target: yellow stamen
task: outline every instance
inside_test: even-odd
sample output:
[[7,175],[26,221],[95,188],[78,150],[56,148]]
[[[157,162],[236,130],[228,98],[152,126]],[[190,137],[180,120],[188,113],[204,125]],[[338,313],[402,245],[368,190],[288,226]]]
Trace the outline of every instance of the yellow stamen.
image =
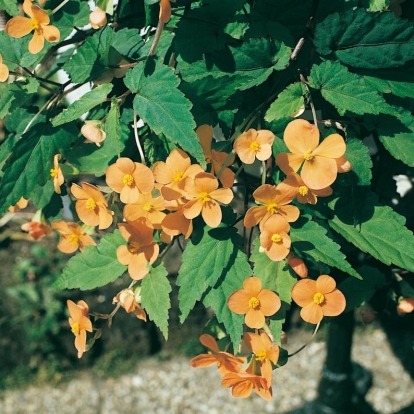
[[267,211],[271,213],[271,214],[275,214],[278,213],[279,209],[278,204],[276,203],[271,203],[267,205]]
[[143,207],[144,211],[148,212],[152,211],[153,207],[151,204],[152,203],[147,202],[149,203],[145,203]]
[[79,244],[79,237],[77,235],[73,234],[70,234],[68,238],[71,243],[75,244]]
[[128,250],[133,254],[137,254],[139,252],[140,248],[141,247],[139,243],[135,241],[130,241],[129,243]]
[[260,301],[255,297],[251,297],[248,303],[250,308],[255,309],[259,307],[260,305]]
[[40,29],[39,28],[40,26],[37,20],[33,19],[31,19],[30,24],[31,31],[32,30]]
[[57,169],[53,169],[53,167],[50,171],[50,174],[52,178],[54,178],[58,176],[58,171]]
[[267,355],[266,356],[266,351],[262,350],[261,350],[256,353],[255,352],[255,357],[256,361],[262,361],[266,359]]
[[199,198],[197,199],[203,203],[205,203],[211,201],[211,199],[208,194],[207,192],[203,192],[199,194],[197,198]]
[[177,172],[173,177],[173,182],[177,183],[178,182],[182,180],[184,177],[185,179],[184,172]]
[[72,333],[74,333],[76,336],[80,331],[80,327],[79,322],[78,324],[77,322],[73,324],[71,329]]
[[259,143],[257,141],[253,141],[250,145],[250,149],[256,153],[260,151],[261,148]]
[[276,234],[278,233],[274,234],[273,234],[271,238],[272,242],[277,243],[281,242],[282,240],[282,236],[281,238],[280,234]]
[[314,155],[312,151],[310,150],[306,151],[303,155],[304,159],[307,161],[312,161],[314,159]]
[[86,201],[85,205],[86,209],[90,210],[94,210],[96,208],[96,204],[94,200],[91,198],[90,198]]
[[307,187],[303,185],[304,186],[300,186],[298,190],[299,194],[303,196],[306,196],[308,193],[308,187]]
[[323,294],[319,292],[317,292],[314,296],[313,300],[317,305],[321,305],[325,300],[325,298]]
[[123,178],[123,184],[125,185],[130,186],[134,183],[134,179],[131,174],[126,174]]

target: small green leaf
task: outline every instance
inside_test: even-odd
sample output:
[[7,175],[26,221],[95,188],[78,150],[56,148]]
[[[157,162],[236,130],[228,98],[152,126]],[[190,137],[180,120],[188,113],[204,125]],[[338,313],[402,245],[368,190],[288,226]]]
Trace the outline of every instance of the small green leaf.
[[124,147],[120,139],[121,135],[121,130],[120,115],[119,106],[115,97],[111,104],[111,108],[106,118],[105,125],[106,138],[104,145],[109,146],[113,148],[113,153],[117,154],[118,157],[120,157],[120,153]]
[[96,0],[96,6],[107,13],[108,14],[113,15],[114,9],[113,0]]
[[344,114],[346,110],[361,115],[366,113],[373,114],[386,113],[391,110],[381,95],[369,84],[360,76],[349,72],[347,68],[338,62],[326,61],[318,65],[313,65],[309,79],[309,83],[312,88],[320,90],[323,97],[330,103],[335,106],[340,114]]
[[72,103],[68,108],[63,110],[59,115],[52,119],[52,125],[56,127],[57,126],[76,120],[81,116],[96,106],[106,101],[108,95],[111,91],[114,85],[110,84],[104,84],[98,86],[92,90],[86,93],[81,97],[77,100]]
[[57,290],[80,288],[82,290],[87,290],[102,286],[114,281],[126,271],[127,267],[123,265],[117,260],[116,251],[119,246],[126,244],[126,242],[117,229],[113,234],[106,234],[101,240],[98,246],[86,246],[83,252],[76,255],[69,260],[63,272],[53,285],[52,287]]
[[178,77],[174,75],[172,68],[164,65],[159,61],[149,60],[146,65],[143,63],[139,64],[127,73],[125,80],[125,84],[131,91],[136,93],[133,103],[135,111],[150,128],[157,134],[163,134],[170,140],[195,157],[202,166],[205,166],[205,161],[198,137],[195,133],[195,123],[191,114],[191,104],[177,88],[180,82]]
[[413,233],[404,226],[405,222],[405,218],[394,212],[390,207],[378,204],[377,196],[373,193],[368,193],[365,200],[365,205],[359,210],[359,224],[354,225],[354,218],[349,208],[349,202],[348,197],[340,198],[336,200],[332,203],[335,211],[335,217],[328,222],[330,227],[345,238],[349,242],[353,244],[362,251],[371,255],[378,260],[387,265],[395,265],[412,272],[414,271],[414,238]]
[[277,99],[272,103],[265,115],[265,120],[269,122],[280,119],[285,118],[291,118],[295,116],[302,106],[304,106],[304,96],[306,93],[306,88],[302,83],[298,82],[290,85],[278,95]]
[[142,300],[142,306],[148,314],[149,318],[158,326],[166,340],[168,339],[168,312],[171,306],[169,294],[172,289],[168,277],[168,273],[163,265],[159,265],[156,267],[151,269],[149,273],[142,280],[141,296]]

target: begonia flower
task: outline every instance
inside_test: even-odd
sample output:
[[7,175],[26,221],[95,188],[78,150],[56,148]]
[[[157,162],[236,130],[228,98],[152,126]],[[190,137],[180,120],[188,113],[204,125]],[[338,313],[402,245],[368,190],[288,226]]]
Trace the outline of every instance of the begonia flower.
[[152,171],[146,166],[140,163],[134,162],[128,158],[122,157],[117,159],[116,163],[109,166],[106,172],[106,181],[109,187],[119,194],[120,192],[120,200],[124,203],[135,203],[138,199],[140,193],[144,194],[149,193],[154,189],[154,177]]
[[281,215],[273,215],[264,223],[260,237],[260,245],[264,250],[267,256],[273,261],[280,261],[287,257],[290,251],[291,243],[290,237],[288,235],[290,228],[289,224]]
[[287,126],[284,133],[284,141],[291,153],[279,153],[276,157],[276,162],[280,169],[286,174],[297,171],[302,167],[300,175],[306,186],[315,190],[319,190],[328,187],[335,181],[338,171],[338,166],[336,160],[344,155],[346,148],[344,140],[339,134],[332,134],[327,137],[319,144],[320,133],[318,128],[307,121],[302,119],[297,119],[290,122]]
[[70,316],[69,318],[69,322],[72,332],[75,336],[74,344],[78,352],[78,358],[81,358],[86,349],[86,331],[91,332],[93,331],[92,324],[90,319],[88,315],[89,309],[88,305],[82,300],[77,302],[77,304],[70,300],[67,300],[67,304],[69,311]]
[[186,218],[193,219],[201,214],[205,223],[211,227],[216,227],[220,224],[222,217],[222,212],[218,202],[225,204],[229,204],[232,200],[234,196],[230,188],[218,188],[218,181],[212,174],[203,172],[197,174],[194,179],[187,178],[185,182],[184,189],[187,198],[191,199],[183,206],[183,213]]
[[166,201],[175,200],[181,198],[184,193],[182,187],[185,178],[190,177],[194,178],[196,174],[203,171],[202,167],[197,164],[192,164],[189,156],[183,151],[177,148],[173,149],[165,161],[166,162],[160,161],[156,162],[153,167],[153,172],[156,182],[162,184],[161,192]]
[[245,324],[249,327],[255,329],[259,329],[263,327],[265,323],[265,317],[275,314],[281,308],[281,302],[276,293],[268,289],[262,289],[262,283],[260,279],[256,277],[248,277],[243,283],[243,288],[236,291],[230,295],[227,301],[227,305],[232,312],[245,315]]
[[202,345],[203,345],[211,351],[211,353],[199,355],[193,358],[190,362],[191,365],[196,368],[205,367],[217,364],[219,372],[222,374],[229,372],[238,372],[245,359],[237,357],[229,353],[221,351],[220,350],[216,340],[212,336],[207,334],[200,335],[200,341]]
[[54,43],[60,41],[60,33],[58,28],[50,24],[50,19],[48,14],[37,6],[33,5],[30,0],[25,0],[23,4],[23,11],[30,17],[17,16],[10,19],[5,26],[5,32],[12,37],[16,38],[20,38],[34,31],[32,39],[30,40],[28,48],[30,53],[35,54],[39,53],[43,48],[45,39],[49,42]]
[[248,228],[256,225],[260,222],[260,229],[268,218],[276,214],[282,216],[287,222],[293,222],[297,220],[300,214],[299,209],[295,206],[289,204],[295,197],[297,193],[297,188],[282,182],[276,186],[265,184],[256,189],[253,193],[254,198],[256,203],[261,205],[255,207],[251,207],[246,213],[244,220],[244,226]]
[[0,56],[0,82],[4,82],[8,79],[9,75],[9,71],[8,67],[4,64],[3,63],[3,59],[1,53]]
[[138,220],[126,224],[122,223],[118,224],[119,229],[124,239],[127,240],[128,244],[119,246],[116,253],[118,261],[122,264],[128,266],[128,272],[131,278],[135,280],[140,280],[149,273],[148,265],[153,264],[157,258],[159,253],[159,247],[157,243],[153,242],[153,228],[149,222],[144,218],[139,218]]
[[121,307],[123,307],[127,313],[134,312],[135,316],[139,319],[145,321],[147,320],[147,314],[141,306],[139,301],[137,301],[137,296],[132,288],[124,289],[115,296],[112,303],[120,303]]
[[79,249],[82,253],[84,247],[88,245],[96,245],[95,241],[94,241],[90,235],[86,234],[85,230],[81,226],[76,223],[72,222],[67,222],[63,220],[56,220],[51,223],[51,227],[55,230],[60,233],[60,239],[57,247],[61,252],[70,254],[74,252]]
[[292,293],[292,299],[302,308],[300,314],[303,320],[312,324],[316,324],[320,322],[324,316],[336,316],[340,314],[345,310],[346,300],[342,292],[337,289],[335,280],[330,275],[320,275],[317,280],[305,279],[300,280],[293,286]]
[[272,154],[272,146],[275,136],[270,130],[261,130],[257,131],[254,129],[249,129],[237,138],[234,143],[234,149],[242,162],[246,164],[252,164],[256,158],[261,161],[264,161],[270,158]]
[[61,190],[60,187],[64,182],[64,177],[61,169],[59,165],[59,161],[61,157],[61,155],[59,154],[55,154],[54,159],[54,166],[50,171],[51,178],[53,179],[54,187],[55,191],[57,194],[61,194]]
[[[182,199],[177,199],[177,200],[166,203],[166,208],[173,212],[168,213],[161,223],[161,227],[164,233],[171,238],[178,235],[182,234],[186,240],[191,234],[193,230],[193,225],[192,220],[185,217],[182,207],[187,203]],[[163,241],[167,239],[164,237]]]
[[248,332],[244,332],[244,340],[247,346],[252,350],[255,363],[259,363],[260,367],[261,376],[265,378],[267,382],[268,386],[270,386],[272,382],[272,376],[273,372],[272,363],[277,364],[279,357],[279,349],[278,345],[274,344],[267,334],[263,331],[259,334]]
[[32,221],[22,225],[21,228],[24,231],[28,232],[31,237],[36,240],[37,240],[42,237],[44,237],[50,234],[51,232],[51,227],[48,225],[42,222],[36,221]]
[[105,198],[98,188],[88,183],[82,182],[80,188],[77,184],[72,184],[71,191],[73,196],[77,198],[75,206],[76,211],[81,221],[90,226],[99,226],[99,229],[107,229],[112,223],[114,213],[106,207],[109,207]]

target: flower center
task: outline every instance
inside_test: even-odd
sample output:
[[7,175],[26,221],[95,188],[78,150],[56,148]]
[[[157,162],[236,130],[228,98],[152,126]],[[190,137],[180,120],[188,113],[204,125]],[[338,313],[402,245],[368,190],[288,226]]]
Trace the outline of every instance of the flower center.
[[153,207],[151,204],[152,203],[146,202],[148,203],[145,203],[143,207],[144,211],[148,212],[152,211]]
[[271,213],[271,214],[275,214],[278,213],[279,210],[278,205],[277,203],[271,203],[267,205],[267,211]]
[[303,155],[304,159],[307,161],[312,161],[314,159],[314,155],[312,151],[313,150],[307,150]]
[[77,235],[73,234],[70,234],[68,238],[71,243],[75,244],[79,244],[79,237]]
[[140,244],[139,243],[135,241],[130,241],[132,242],[129,242],[128,250],[133,254],[135,254],[139,253],[140,248]]
[[203,203],[205,203],[211,201],[211,199],[208,194],[207,192],[202,192],[198,195],[197,199]]
[[79,322],[78,324],[77,322],[73,324],[71,329],[72,333],[74,333],[76,336],[80,331],[80,327]]
[[277,243],[281,242],[282,240],[282,236],[279,235],[281,234],[276,233],[274,234],[273,234],[271,238],[272,242]]
[[123,178],[123,184],[125,185],[130,186],[134,183],[134,179],[131,174],[126,174]]
[[94,200],[91,198],[90,198],[86,201],[85,205],[86,209],[90,210],[94,210],[96,208],[96,204]]
[[308,193],[308,187],[307,187],[303,185],[304,186],[300,186],[298,190],[299,194],[303,196],[306,196]]
[[36,19],[31,19],[30,24],[30,26],[31,30],[35,30],[39,29],[40,26],[38,21]]
[[266,356],[266,352],[265,350],[261,350],[256,353],[255,352],[255,357],[256,361],[262,361],[266,359],[267,355]]
[[58,171],[57,169],[53,169],[53,167],[50,171],[50,174],[52,178],[54,178],[58,176]]
[[255,309],[259,307],[260,305],[260,301],[255,297],[251,297],[248,303],[250,308]]
[[317,305],[321,305],[325,300],[325,298],[323,294],[319,292],[317,292],[314,296],[313,300]]
[[260,151],[261,148],[259,143],[257,141],[253,141],[250,145],[250,149],[254,152],[256,153]]
[[176,183],[180,181],[184,178],[184,172],[180,171],[181,172],[176,172],[174,176],[173,177],[173,182],[177,182]]

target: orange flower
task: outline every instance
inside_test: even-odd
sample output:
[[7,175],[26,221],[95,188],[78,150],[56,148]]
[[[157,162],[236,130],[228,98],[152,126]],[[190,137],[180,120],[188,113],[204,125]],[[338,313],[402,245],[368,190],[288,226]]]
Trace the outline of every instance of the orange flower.
[[163,211],[165,209],[163,196],[159,195],[158,197],[153,197],[152,192],[147,194],[140,194],[137,201],[131,204],[125,205],[123,213],[124,217],[127,221],[134,221],[141,217],[145,218],[152,224],[155,229],[161,229],[161,223],[166,215]]
[[16,212],[27,207],[29,200],[28,200],[23,197],[21,197],[19,201],[13,206],[10,206],[8,210],[8,211],[12,212]]
[[313,205],[317,203],[317,198],[318,196],[322,197],[326,197],[331,195],[333,191],[331,187],[327,187],[322,189],[316,190],[307,187],[301,178],[298,174],[292,172],[287,174],[287,178],[284,182],[297,188],[298,193],[297,196],[297,202],[304,204],[308,203]]
[[221,209],[218,202],[229,204],[234,196],[230,188],[218,188],[218,181],[212,174],[203,172],[197,174],[194,179],[187,178],[185,182],[184,189],[186,193],[186,197],[192,199],[184,205],[183,210],[184,216],[189,219],[193,219],[201,213],[205,223],[211,227],[216,227],[220,224],[222,217]]
[[86,331],[91,332],[93,331],[91,321],[88,316],[89,308],[87,304],[82,300],[77,302],[77,304],[70,300],[67,300],[67,305],[70,313],[69,322],[72,331],[75,336],[75,347],[78,351],[78,358],[81,358],[86,349]]
[[55,154],[54,159],[54,166],[55,167],[50,170],[50,174],[53,180],[55,192],[61,195],[61,191],[60,187],[64,182],[64,177],[61,169],[59,165],[59,161],[61,157],[61,155],[59,154]]
[[279,215],[273,215],[267,220],[263,226],[262,232],[260,235],[260,244],[269,258],[273,261],[281,261],[289,254],[291,243],[290,237],[288,235],[290,227],[287,221]]
[[412,297],[410,298],[405,298],[399,301],[398,305],[397,306],[397,311],[399,315],[410,313],[414,311],[414,298]]
[[106,25],[107,23],[107,17],[105,11],[104,11],[99,8],[96,9],[90,13],[89,18],[89,22],[91,25],[93,29],[98,29]]
[[106,181],[109,187],[119,194],[120,192],[120,200],[124,203],[135,203],[138,199],[140,193],[150,193],[154,187],[154,177],[152,171],[143,164],[134,162],[127,158],[118,158],[115,164],[109,166],[106,172]]
[[212,353],[204,354],[199,355],[191,360],[190,363],[193,367],[197,368],[210,366],[214,364],[217,364],[219,372],[222,374],[229,372],[235,372],[239,371],[241,366],[244,362],[244,358],[239,358],[231,354],[226,352],[220,351],[216,340],[212,336],[207,334],[200,335],[200,340],[201,344],[212,351]]
[[297,257],[291,252],[288,256],[287,259],[289,265],[298,276],[302,278],[306,278],[308,274],[308,269],[306,265],[303,260]]
[[248,210],[244,219],[244,226],[248,228],[257,225],[260,221],[260,229],[266,221],[266,220],[273,215],[277,214],[283,217],[289,222],[293,222],[297,220],[300,214],[299,210],[296,206],[288,205],[295,197],[297,193],[297,188],[286,183],[282,182],[276,186],[265,184],[256,189],[253,194],[256,204],[264,204],[259,206],[253,207]]
[[60,233],[61,236],[57,247],[61,252],[70,254],[75,252],[78,248],[82,253],[84,246],[97,244],[95,242],[90,235],[86,234],[85,230],[80,226],[73,222],[66,222],[62,220],[56,220],[51,223],[52,228]]
[[101,121],[95,120],[87,120],[81,129],[81,134],[88,140],[94,143],[100,148],[102,142],[106,139],[106,133],[103,128]]
[[120,303],[127,313],[134,312],[136,317],[141,320],[146,321],[147,317],[146,313],[140,304],[140,298],[139,294],[135,293],[131,288],[124,289],[115,296],[112,303]]
[[[211,126],[207,125],[202,125],[196,129],[196,134],[198,135],[200,144],[202,147],[205,158],[207,164],[211,164],[211,173],[216,176],[218,175],[222,168],[224,163],[228,158],[228,154],[224,152],[219,152],[212,149],[213,130]],[[222,172],[219,179],[224,187],[229,187],[233,186],[235,175],[231,169],[226,167]],[[234,156],[228,161],[228,165],[232,165],[234,162]]]
[[166,201],[175,200],[182,197],[183,193],[182,187],[183,181],[186,177],[190,177],[194,178],[196,174],[203,171],[200,165],[197,164],[191,165],[190,157],[183,151],[177,148],[175,148],[168,156],[165,162],[161,161],[155,163],[153,167],[153,173],[156,181],[163,185],[161,192]]
[[153,229],[150,223],[144,218],[139,218],[137,221],[126,224],[122,223],[118,225],[121,235],[128,241],[128,245],[119,246],[117,250],[117,258],[121,264],[128,266],[128,272],[131,278],[135,280],[141,280],[145,275],[149,273],[148,264],[153,264],[157,258],[159,253],[159,246],[153,240]]
[[[177,210],[166,215],[161,224],[164,233],[170,238],[183,234],[186,240],[191,234],[193,230],[193,225],[192,220],[185,217],[184,213],[182,208],[185,203],[182,199],[179,199],[175,201],[173,206],[171,202],[166,206],[170,210]],[[163,241],[167,239],[164,237]]]
[[228,299],[227,304],[231,311],[238,314],[245,314],[245,322],[248,327],[256,329],[259,329],[263,327],[265,323],[265,316],[270,316],[276,313],[281,308],[281,302],[278,296],[272,291],[268,289],[262,289],[262,284],[260,279],[256,277],[248,277],[243,284],[243,288],[232,293]]
[[272,397],[272,392],[271,388],[268,388],[266,379],[260,376],[254,375],[249,373],[245,371],[241,371],[237,373],[231,372],[224,375],[222,379],[221,385],[226,388],[231,387],[232,389],[232,396],[237,397],[246,398],[250,396],[252,390],[256,392],[259,396],[268,401],[271,401]]
[[327,137],[319,144],[320,133],[317,127],[302,119],[298,119],[289,123],[286,128],[284,134],[284,141],[291,153],[279,153],[276,158],[276,163],[285,174],[292,172],[296,172],[302,167],[300,175],[306,186],[315,190],[323,189],[331,185],[335,180],[337,176],[338,170],[336,159],[341,157],[345,154],[346,146],[344,140],[339,134],[332,134]]
[[42,237],[46,236],[51,233],[51,229],[48,225],[41,222],[36,221],[32,221],[22,225],[21,228],[24,231],[28,232],[31,237],[36,240]]
[[5,32],[12,37],[16,38],[20,38],[34,31],[33,36],[29,43],[29,52],[33,54],[39,53],[43,48],[45,39],[49,42],[58,42],[60,39],[60,33],[58,28],[50,24],[50,19],[47,13],[39,8],[38,6],[32,5],[31,0],[25,0],[23,4],[23,11],[31,18],[20,16],[14,17],[8,21],[5,27]]
[[292,298],[298,305],[302,307],[300,314],[304,321],[314,324],[316,324],[320,322],[324,316],[336,316],[340,314],[344,311],[346,304],[346,300],[343,294],[337,289],[335,280],[330,275],[320,275],[317,280],[305,279],[298,281],[294,286],[292,290]]
[[4,82],[8,79],[9,75],[9,71],[8,67],[4,64],[3,63],[3,59],[0,53],[0,82]]
[[83,181],[80,188],[77,184],[72,184],[71,191],[72,193],[77,199],[75,207],[77,213],[81,221],[90,226],[95,226],[99,225],[99,229],[107,229],[112,223],[114,213],[110,210],[107,209],[108,204],[102,193],[94,186]]
[[257,131],[254,129],[250,129],[245,132],[236,139],[234,145],[234,149],[242,162],[246,164],[252,164],[256,158],[261,161],[264,161],[270,158],[272,154],[272,146],[275,136],[270,130],[261,130]]
[[272,364],[277,364],[279,357],[279,347],[275,344],[273,344],[271,340],[267,334],[263,330],[260,334],[252,333],[248,332],[244,333],[244,339],[246,344],[252,351],[254,355],[253,358],[253,364],[260,363],[260,370],[262,377],[266,379],[268,387],[272,382],[272,375],[273,371]]

